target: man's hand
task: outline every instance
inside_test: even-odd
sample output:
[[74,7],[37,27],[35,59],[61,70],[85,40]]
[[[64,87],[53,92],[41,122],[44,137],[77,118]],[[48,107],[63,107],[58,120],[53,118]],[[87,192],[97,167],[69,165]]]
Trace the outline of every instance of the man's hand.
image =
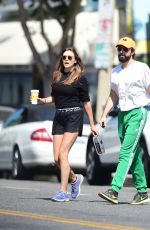
[[106,120],[107,120],[105,116],[102,116],[99,122],[100,126],[103,128],[107,127],[106,126]]

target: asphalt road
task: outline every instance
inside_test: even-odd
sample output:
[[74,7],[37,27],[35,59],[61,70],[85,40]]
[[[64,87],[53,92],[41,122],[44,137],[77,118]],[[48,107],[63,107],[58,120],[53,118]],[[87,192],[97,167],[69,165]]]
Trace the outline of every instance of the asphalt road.
[[99,198],[97,194],[100,191],[104,191],[109,188],[105,186],[90,186],[85,183],[82,186],[81,194],[76,201],[72,201],[60,203],[51,201],[50,198],[59,188],[59,184],[55,182],[45,181],[19,181],[0,179],[0,230],[40,230],[51,230],[55,229],[68,230],[96,229],[119,230],[137,230],[150,229],[150,205],[134,206],[127,203],[133,198],[136,191],[133,187],[124,187],[121,191],[119,197],[119,204],[116,205],[108,203]]

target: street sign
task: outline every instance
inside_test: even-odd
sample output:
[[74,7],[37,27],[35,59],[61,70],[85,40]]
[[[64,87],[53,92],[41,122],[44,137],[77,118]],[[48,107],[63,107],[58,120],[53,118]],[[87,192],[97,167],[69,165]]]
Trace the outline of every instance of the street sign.
[[98,68],[107,68],[109,67],[110,59],[110,47],[112,40],[112,32],[113,16],[114,4],[114,0],[99,0],[99,14],[98,33],[96,46],[95,55],[95,67]]
[[111,45],[102,43],[98,43],[96,44],[96,48],[95,63],[95,67],[98,68],[108,68],[109,58],[110,46]]

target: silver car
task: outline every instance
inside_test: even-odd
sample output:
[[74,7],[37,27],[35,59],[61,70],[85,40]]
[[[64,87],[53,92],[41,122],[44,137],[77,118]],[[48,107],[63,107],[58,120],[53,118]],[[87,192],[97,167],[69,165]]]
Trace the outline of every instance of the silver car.
[[[89,136],[87,148],[86,158],[87,172],[86,171],[87,179],[88,183],[92,185],[100,185],[109,184],[111,180],[111,176],[112,172],[115,172],[118,161],[118,155],[120,147],[120,141],[118,135],[118,109],[114,109],[116,110],[111,111],[108,118],[107,127],[103,129],[101,128],[100,127],[100,132],[102,135],[103,140],[105,148],[105,153],[98,156],[95,151],[94,145],[93,144],[92,135]],[[148,109],[148,118],[141,137],[140,142],[141,153],[146,175],[147,181],[148,186],[150,187],[150,106]]]

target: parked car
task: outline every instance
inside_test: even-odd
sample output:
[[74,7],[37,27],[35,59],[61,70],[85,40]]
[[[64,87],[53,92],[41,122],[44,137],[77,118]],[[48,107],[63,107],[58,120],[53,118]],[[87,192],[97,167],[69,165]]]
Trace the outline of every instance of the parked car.
[[[0,133],[0,170],[1,172],[5,171],[10,172],[13,178],[31,178],[38,170],[38,174],[41,169],[48,169],[49,172],[59,175],[54,163],[53,152],[53,138],[51,134],[53,117],[54,117],[55,109],[53,105],[27,105],[23,106],[10,115],[4,122],[1,128]],[[83,137],[78,137],[72,148],[69,156],[69,160],[72,167],[78,170],[86,169],[86,149],[89,133],[90,135],[90,128],[86,114],[85,114],[84,118]]]
[[[101,128],[100,127],[100,132],[102,135],[103,140],[105,148],[105,153],[98,156],[95,151],[94,145],[93,144],[92,135],[89,135],[87,147],[86,166],[87,170],[86,174],[88,183],[92,185],[100,185],[109,184],[111,180],[111,176],[112,172],[115,172],[118,161],[118,157],[120,146],[120,141],[118,135],[118,117],[117,119],[118,113],[118,109],[111,111],[108,118],[107,127],[103,129]],[[148,186],[150,187],[150,106],[148,109],[148,118],[146,124],[144,128],[143,133],[140,139],[140,145],[143,163],[144,165],[147,181]]]

